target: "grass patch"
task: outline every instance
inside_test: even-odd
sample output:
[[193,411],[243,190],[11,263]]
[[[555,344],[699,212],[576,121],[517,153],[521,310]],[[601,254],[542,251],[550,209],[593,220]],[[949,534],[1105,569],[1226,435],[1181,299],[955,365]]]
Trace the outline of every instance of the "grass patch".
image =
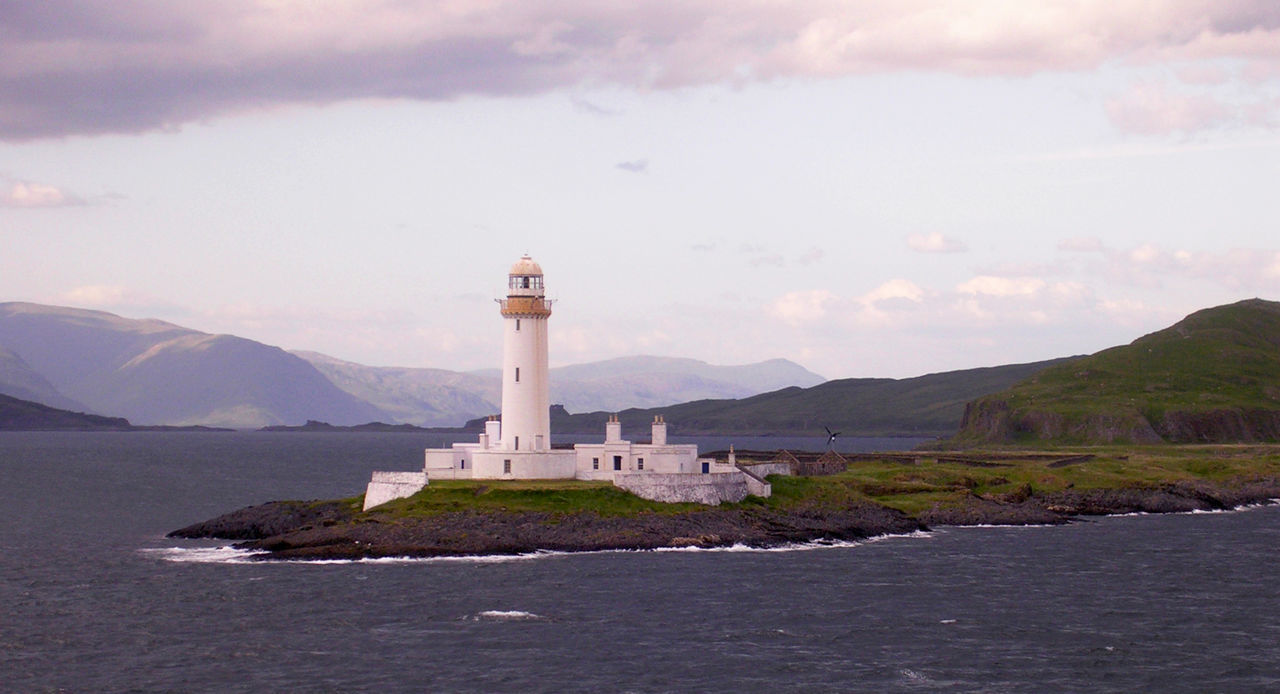
[[[1038,492],[1103,488],[1146,487],[1195,480],[1217,483],[1251,477],[1280,477],[1280,445],[1173,446],[1101,446],[1054,450],[1055,455],[1046,456],[1044,447],[1026,450],[965,451],[964,459],[999,461],[1000,467],[981,467],[923,457],[918,465],[892,460],[857,460],[841,474],[817,477],[769,476],[773,495],[768,498],[749,497],[741,503],[720,506],[725,509],[834,510],[870,502],[877,503],[913,515],[937,505],[956,504],[975,494],[991,497],[1019,494],[1028,489]],[[362,515],[372,521],[463,511],[544,512],[554,514],[590,512],[605,516],[632,516],[644,514],[671,514],[708,509],[699,504],[668,504],[642,499],[603,481],[551,480],[461,480],[434,482],[413,497],[395,500]],[[1093,458],[1062,467],[1050,468],[1052,461],[1087,454]],[[361,497],[341,500],[358,510]]]
[[450,480],[433,482],[413,496],[389,502],[367,512],[367,517],[418,517],[458,511],[492,511],[561,513],[576,512],[593,512],[603,516],[626,516],[644,513],[676,513],[707,508],[697,504],[669,504],[642,499],[607,482],[568,480]]

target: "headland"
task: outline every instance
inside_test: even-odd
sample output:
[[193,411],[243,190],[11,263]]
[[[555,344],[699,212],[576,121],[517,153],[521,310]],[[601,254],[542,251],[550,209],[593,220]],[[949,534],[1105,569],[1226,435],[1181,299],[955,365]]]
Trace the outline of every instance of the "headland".
[[[603,482],[572,480],[463,480],[434,482],[415,495],[362,512],[362,497],[322,501],[277,501],[237,511],[172,532],[171,537],[229,539],[263,559],[343,559],[521,554],[538,551],[642,550],[672,547],[776,546],[802,542],[845,541],[925,530],[935,526],[1059,524],[1103,514],[1184,512],[1228,509],[1280,498],[1280,444],[1256,445],[1087,447],[1058,449],[921,452],[849,456],[845,470],[819,475],[768,474],[774,495],[715,507],[647,501]],[[740,463],[778,466],[781,453],[739,454]]]

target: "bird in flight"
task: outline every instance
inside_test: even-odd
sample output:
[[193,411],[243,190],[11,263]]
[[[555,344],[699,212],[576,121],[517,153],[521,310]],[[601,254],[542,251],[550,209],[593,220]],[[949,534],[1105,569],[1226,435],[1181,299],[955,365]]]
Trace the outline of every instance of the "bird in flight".
[[834,442],[836,438],[840,435],[840,432],[832,432],[829,427],[824,426],[824,428],[828,434],[827,445],[829,449],[833,450]]

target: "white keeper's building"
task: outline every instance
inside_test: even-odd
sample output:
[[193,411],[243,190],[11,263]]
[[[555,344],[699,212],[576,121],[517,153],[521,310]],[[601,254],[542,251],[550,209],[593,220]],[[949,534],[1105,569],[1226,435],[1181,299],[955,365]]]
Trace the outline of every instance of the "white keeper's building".
[[622,439],[621,424],[614,415],[607,424],[603,444],[575,444],[571,449],[551,447],[548,350],[548,321],[552,312],[541,267],[527,255],[511,266],[506,298],[498,300],[503,321],[503,355],[501,419],[491,418],[476,443],[458,443],[446,449],[426,449],[423,472],[375,472],[366,492],[365,510],[399,497],[411,496],[435,479],[563,479],[608,480],[643,497],[664,501],[693,501],[704,503],[741,500],[747,493],[768,496],[768,484],[728,462],[699,457],[695,444],[668,444],[666,422],[658,416],[652,424],[650,443],[635,443]]

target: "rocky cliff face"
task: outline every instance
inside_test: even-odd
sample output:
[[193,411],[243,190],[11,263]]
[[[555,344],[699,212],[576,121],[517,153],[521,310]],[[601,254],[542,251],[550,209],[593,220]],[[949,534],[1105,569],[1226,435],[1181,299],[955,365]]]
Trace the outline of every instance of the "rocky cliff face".
[[1068,415],[1052,410],[1014,407],[1006,400],[992,397],[966,404],[960,431],[953,440],[960,442],[1005,443],[1047,441],[1102,444],[1209,443],[1243,443],[1280,441],[1280,410],[1250,409],[1217,409],[1201,411],[1167,411],[1154,422],[1134,409]]
[[1243,443],[1280,441],[1280,411],[1259,409],[1217,409],[1199,412],[1174,411],[1165,413],[1155,425],[1155,429],[1165,441],[1182,443],[1220,443],[1239,442]]

